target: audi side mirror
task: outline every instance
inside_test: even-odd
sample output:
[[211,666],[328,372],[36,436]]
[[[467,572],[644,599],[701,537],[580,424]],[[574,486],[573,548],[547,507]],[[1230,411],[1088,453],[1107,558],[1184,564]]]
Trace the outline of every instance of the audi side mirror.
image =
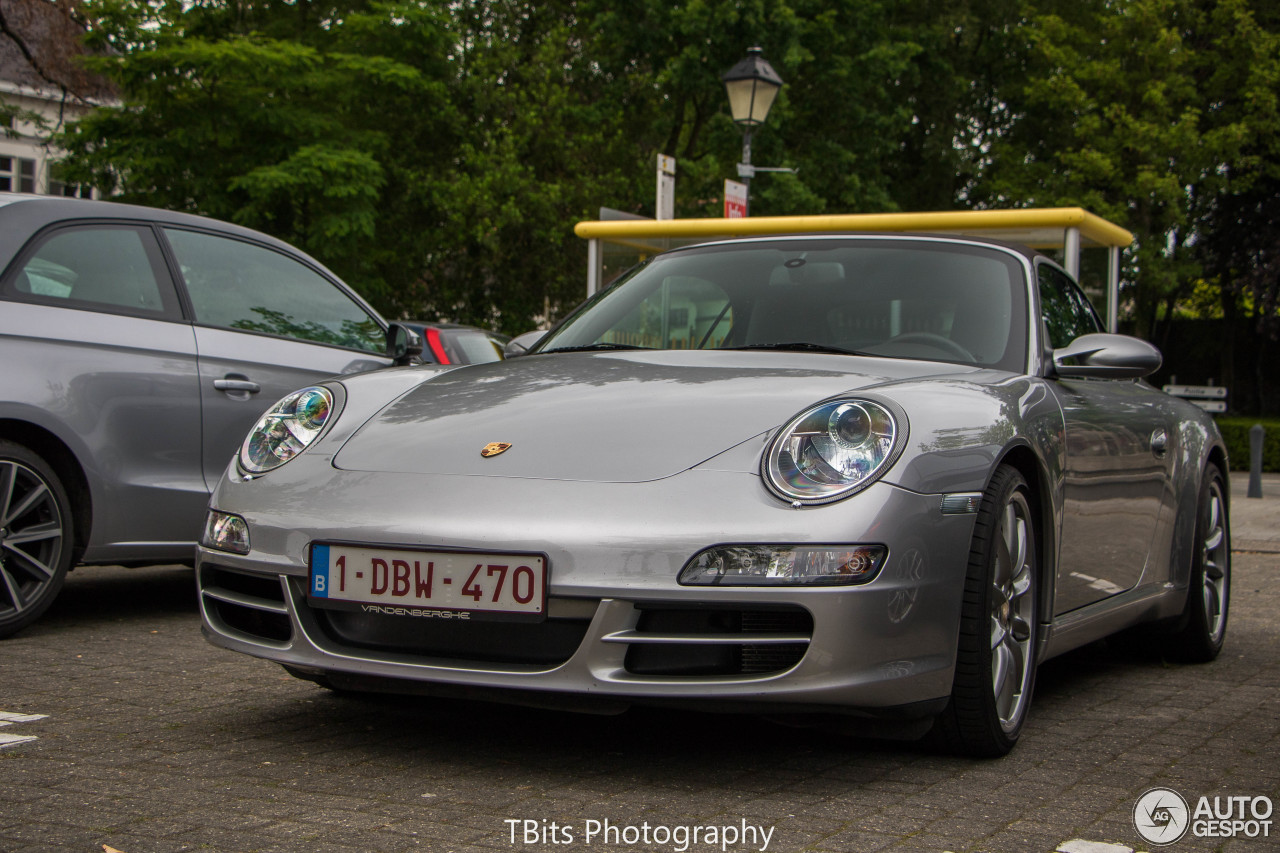
[[387,327],[386,338],[387,355],[395,365],[400,366],[416,363],[423,350],[423,345],[420,336],[406,326],[393,322]]

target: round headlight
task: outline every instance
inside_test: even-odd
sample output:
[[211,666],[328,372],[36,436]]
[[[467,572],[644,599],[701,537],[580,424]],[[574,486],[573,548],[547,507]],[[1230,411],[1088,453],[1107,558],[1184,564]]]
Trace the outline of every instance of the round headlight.
[[334,401],[333,394],[327,388],[312,386],[293,393],[282,399],[260,418],[243,443],[239,456],[239,465],[248,474],[261,474],[279,467],[306,449],[320,434],[333,417]]
[[825,503],[847,497],[872,483],[895,459],[902,440],[897,420],[886,406],[869,400],[845,399],[820,404],[796,416],[779,431],[766,450],[762,465],[765,482],[779,497],[807,504]]

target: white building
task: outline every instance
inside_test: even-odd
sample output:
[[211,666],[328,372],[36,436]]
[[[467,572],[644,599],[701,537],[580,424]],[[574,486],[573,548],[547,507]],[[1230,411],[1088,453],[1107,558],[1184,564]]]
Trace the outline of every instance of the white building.
[[0,190],[46,194],[91,196],[91,188],[68,185],[58,179],[56,164],[59,153],[48,144],[49,136],[97,105],[116,102],[116,91],[109,81],[86,70],[78,61],[86,52],[80,41],[83,30],[64,8],[46,0],[0,0],[0,111]]

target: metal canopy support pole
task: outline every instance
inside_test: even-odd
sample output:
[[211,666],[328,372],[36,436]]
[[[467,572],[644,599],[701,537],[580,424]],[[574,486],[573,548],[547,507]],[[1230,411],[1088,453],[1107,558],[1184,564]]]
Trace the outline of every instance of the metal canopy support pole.
[[594,238],[588,240],[588,263],[587,298],[593,296],[599,288],[602,277],[602,256],[600,239]]
[[1080,273],[1080,263],[1081,241],[1079,228],[1074,226],[1066,228],[1064,238],[1064,266],[1068,273],[1078,281]]
[[1120,262],[1120,247],[1112,246],[1108,250],[1107,297],[1107,315],[1106,319],[1108,332],[1116,333],[1118,329],[1118,309]]

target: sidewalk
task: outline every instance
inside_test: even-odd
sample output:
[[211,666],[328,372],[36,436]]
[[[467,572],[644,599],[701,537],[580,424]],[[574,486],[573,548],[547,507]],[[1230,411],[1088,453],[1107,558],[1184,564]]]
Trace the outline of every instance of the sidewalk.
[[1249,551],[1269,553],[1280,553],[1280,474],[1262,474],[1262,498],[1247,498],[1249,473],[1245,471],[1233,471],[1230,476],[1230,511],[1231,545],[1233,551]]

